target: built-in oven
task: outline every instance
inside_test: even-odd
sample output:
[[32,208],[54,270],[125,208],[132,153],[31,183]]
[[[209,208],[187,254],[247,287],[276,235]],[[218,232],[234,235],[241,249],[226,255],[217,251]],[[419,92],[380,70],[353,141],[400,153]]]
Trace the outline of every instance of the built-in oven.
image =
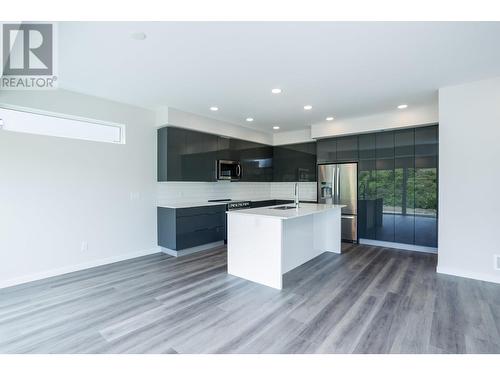
[[242,168],[240,162],[236,161],[226,160],[217,160],[216,165],[217,177],[216,175],[217,180],[229,180],[231,181],[240,180],[242,175]]

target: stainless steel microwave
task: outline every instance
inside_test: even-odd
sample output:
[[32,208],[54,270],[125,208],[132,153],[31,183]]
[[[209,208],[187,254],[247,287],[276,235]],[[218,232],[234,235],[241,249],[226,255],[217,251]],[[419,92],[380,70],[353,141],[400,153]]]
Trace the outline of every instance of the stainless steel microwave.
[[236,181],[241,179],[242,173],[242,168],[240,162],[236,161],[224,160],[217,160],[216,170],[217,172],[217,180],[227,180]]

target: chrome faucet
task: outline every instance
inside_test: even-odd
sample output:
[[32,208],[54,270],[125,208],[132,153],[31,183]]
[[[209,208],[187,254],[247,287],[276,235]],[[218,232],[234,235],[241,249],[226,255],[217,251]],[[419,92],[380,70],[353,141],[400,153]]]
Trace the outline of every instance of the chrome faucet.
[[295,183],[294,188],[294,204],[296,208],[299,208],[299,184],[297,183]]

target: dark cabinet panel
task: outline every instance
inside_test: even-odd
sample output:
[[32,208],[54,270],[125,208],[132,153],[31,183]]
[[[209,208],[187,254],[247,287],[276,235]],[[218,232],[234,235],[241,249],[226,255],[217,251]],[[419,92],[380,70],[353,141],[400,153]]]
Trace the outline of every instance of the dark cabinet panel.
[[225,205],[187,208],[176,209],[172,208],[158,207],[157,211],[158,229],[158,245],[173,250],[180,250],[205,244],[224,240],[225,232]]
[[367,134],[362,134],[358,136],[323,139],[317,142],[318,163],[324,163],[350,161],[358,161],[358,229],[360,238],[433,247],[437,247],[437,205],[438,183],[437,177],[438,157],[438,125],[424,127]]
[[317,164],[335,162],[337,159],[337,138],[329,138],[327,139],[321,139],[317,141]]
[[314,142],[279,146],[274,146],[273,161],[273,181],[282,182],[295,182],[308,181],[312,182],[316,181],[316,143]]
[[358,164],[358,229],[360,238],[371,239],[376,239],[376,228],[382,225],[382,209],[381,200],[377,199],[376,160],[360,160]]
[[395,219],[395,242],[410,244],[414,244],[415,238],[415,217],[414,213],[415,181],[414,157],[401,157],[395,159],[395,211],[394,215]]
[[376,133],[370,134],[363,134],[358,136],[358,140],[359,158],[361,160],[366,160],[375,159],[376,155]]
[[348,161],[354,161],[358,160],[358,136],[351,136],[347,137],[342,137],[337,139],[337,145],[336,160],[341,162]]
[[414,244],[415,240],[415,217],[414,213],[415,191],[415,186],[414,129],[395,131],[395,242],[410,244]]
[[238,160],[234,157],[232,149],[231,139],[227,137],[223,137],[219,136],[217,141],[218,143],[217,159],[220,160]]
[[158,156],[157,165],[157,177],[158,181],[183,181],[182,160],[181,156],[186,143],[186,131],[183,129],[168,127],[158,129],[157,134],[157,142],[158,140],[157,151]]
[[273,150],[272,146],[257,143],[243,140],[231,140],[234,159],[231,160],[239,160],[242,168],[242,181],[262,182],[268,181],[272,181],[273,165]]
[[382,241],[394,241],[395,235],[394,201],[395,195],[394,146],[394,132],[376,133],[376,160],[377,176],[376,180],[377,190],[377,200],[381,201],[377,209],[382,209],[382,225],[377,227],[376,235],[376,239]]
[[214,135],[173,127],[165,127],[159,129],[157,138],[158,142],[158,173],[157,175],[158,181],[215,181],[215,163],[217,158],[218,146],[218,137]]
[[415,244],[423,246],[437,247],[437,206],[438,184],[438,176],[437,172],[438,164],[438,130],[437,126],[415,128]]
[[186,142],[181,156],[182,162],[183,181],[215,181],[216,177],[215,173],[216,169],[216,164],[218,149],[218,137],[214,135],[193,131],[187,131],[186,138]]

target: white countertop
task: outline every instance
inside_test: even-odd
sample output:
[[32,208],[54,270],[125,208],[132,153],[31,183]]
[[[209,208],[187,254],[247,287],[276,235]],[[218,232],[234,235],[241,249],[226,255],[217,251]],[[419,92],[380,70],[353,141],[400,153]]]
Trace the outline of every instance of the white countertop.
[[[241,202],[249,200],[232,199],[234,200],[223,202],[215,202],[201,201],[195,202],[197,201],[177,202],[170,202],[158,204],[157,203],[157,207],[174,208],[183,208],[200,207],[207,206],[224,205],[231,202]],[[276,198],[274,198],[263,197],[265,198],[254,198],[249,201],[254,202],[272,200]],[[289,199],[284,199],[278,198],[278,200],[288,200],[293,201],[293,198]]]
[[225,205],[229,202],[212,202],[203,201],[199,202],[177,202],[161,204],[157,204],[157,207],[172,208],[188,208],[197,207],[210,206]]
[[[304,203],[300,203],[299,209],[295,208],[285,210],[273,209],[273,207],[285,206],[283,205],[273,206],[269,207],[255,208],[227,211],[228,214],[233,215],[250,215],[259,216],[272,217],[280,219],[291,219],[301,217],[318,213],[328,210],[335,209],[340,209],[346,206],[345,205],[323,204]],[[291,204],[285,204],[288,205],[293,205]]]

